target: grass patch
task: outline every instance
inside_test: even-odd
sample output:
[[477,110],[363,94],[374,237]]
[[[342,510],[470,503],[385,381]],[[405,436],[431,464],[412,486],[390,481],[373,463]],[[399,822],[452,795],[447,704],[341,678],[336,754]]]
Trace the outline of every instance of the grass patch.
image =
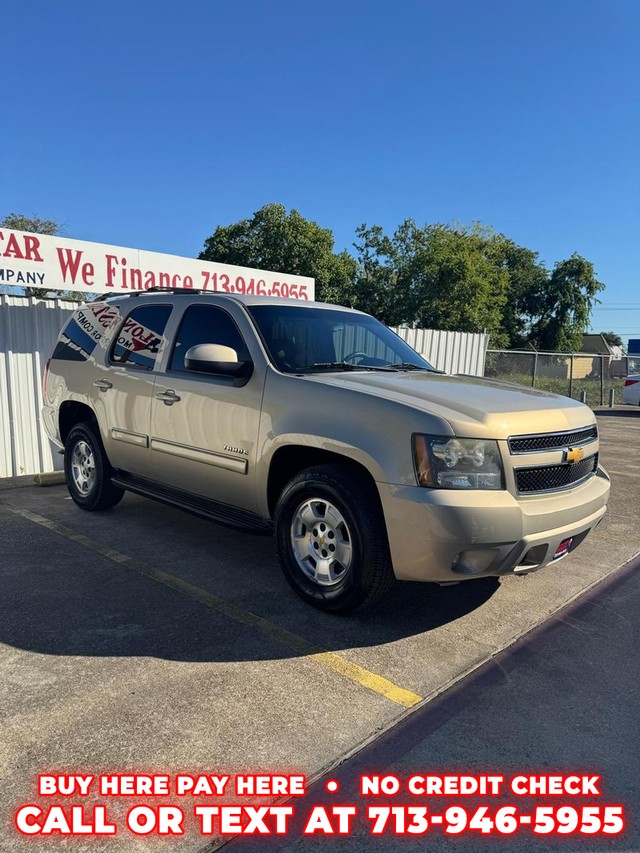
[[[604,396],[601,403],[601,384],[599,378],[590,378],[574,379],[572,386],[571,395],[572,399],[580,399],[582,391],[586,392],[586,402],[592,408],[608,404],[610,388],[614,388],[616,404],[620,402],[622,390],[625,381],[624,377],[618,378],[605,378],[604,385]],[[485,377],[515,383],[529,388],[534,387],[537,389],[565,396],[570,396],[569,390],[569,380],[565,378],[536,376],[535,386],[532,386],[532,376],[520,373],[502,373],[491,369]]]

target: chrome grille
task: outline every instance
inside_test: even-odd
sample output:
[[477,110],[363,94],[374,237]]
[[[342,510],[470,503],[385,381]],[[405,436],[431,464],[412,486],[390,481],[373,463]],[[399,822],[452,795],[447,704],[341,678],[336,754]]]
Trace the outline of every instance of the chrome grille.
[[515,474],[517,491],[521,494],[561,490],[575,485],[588,478],[598,469],[598,453],[576,463],[565,463],[557,465],[532,467],[516,469]]
[[598,438],[598,430],[596,424],[573,432],[539,434],[539,435],[518,436],[509,438],[508,442],[511,455],[559,449],[591,442]]

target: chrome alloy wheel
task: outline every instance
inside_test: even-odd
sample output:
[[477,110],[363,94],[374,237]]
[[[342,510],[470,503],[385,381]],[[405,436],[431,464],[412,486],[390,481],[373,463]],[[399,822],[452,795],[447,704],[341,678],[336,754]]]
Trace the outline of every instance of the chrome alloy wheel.
[[79,440],[73,449],[71,461],[71,470],[74,484],[80,495],[85,496],[89,494],[96,482],[96,475],[95,460],[93,451],[87,442]]
[[291,525],[291,542],[294,556],[298,565],[311,580],[320,585],[327,587],[335,586],[345,577],[351,566],[353,557],[352,538],[346,522],[340,511],[324,498],[311,498],[300,504],[293,517]]

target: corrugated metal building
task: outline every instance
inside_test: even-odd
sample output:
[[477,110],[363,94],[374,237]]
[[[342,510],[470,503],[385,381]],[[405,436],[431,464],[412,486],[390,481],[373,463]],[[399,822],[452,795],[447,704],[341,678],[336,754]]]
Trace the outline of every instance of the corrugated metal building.
[[[74,303],[58,299],[40,299],[0,294],[0,477],[11,477],[47,472],[62,469],[62,457],[46,436],[40,421],[42,398],[41,380],[44,367],[51,353],[60,329],[73,311]],[[438,369],[451,373],[464,373],[482,376],[488,340],[487,335],[414,329],[393,329]],[[360,348],[357,340],[349,344],[354,349]]]
[[400,328],[393,328],[393,330],[435,367],[450,374],[466,374],[480,377],[484,375],[485,360],[490,336],[482,333],[472,333],[436,330]]
[[34,298],[0,294],[0,477],[9,477],[53,471],[62,467],[62,457],[48,439],[40,423],[40,411],[42,404],[42,374],[47,359],[51,353],[60,329],[73,310],[73,303],[58,299],[39,300]]

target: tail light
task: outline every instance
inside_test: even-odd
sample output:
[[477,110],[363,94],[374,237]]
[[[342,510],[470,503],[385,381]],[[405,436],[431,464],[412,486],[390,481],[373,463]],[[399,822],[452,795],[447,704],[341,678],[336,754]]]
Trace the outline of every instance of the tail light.
[[43,373],[42,382],[42,395],[43,403],[46,399],[46,386],[49,369],[50,363],[50,359],[48,359],[45,366]]
[[640,379],[627,379],[624,384],[624,388],[625,387],[631,386],[640,382]]

